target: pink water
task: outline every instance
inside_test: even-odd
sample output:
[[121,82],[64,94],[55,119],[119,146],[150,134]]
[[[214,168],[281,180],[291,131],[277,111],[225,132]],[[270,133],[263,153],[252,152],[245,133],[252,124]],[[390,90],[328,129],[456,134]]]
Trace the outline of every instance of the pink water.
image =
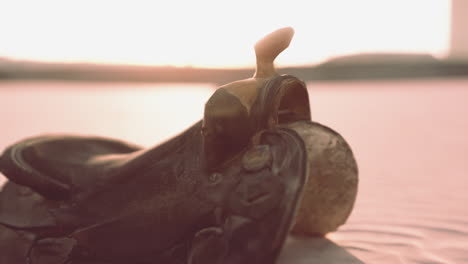
[[[468,79],[448,79],[444,80],[425,80],[362,82],[308,83],[313,119],[329,126],[340,132],[352,147],[357,159],[360,171],[359,193],[355,208],[348,222],[336,232],[321,240],[290,238],[279,263],[468,263]],[[204,103],[215,87],[209,84],[123,84],[44,82],[0,82],[0,151],[8,145],[25,137],[45,133],[63,132],[109,136],[123,139],[147,146],[153,145],[174,135],[202,117]],[[4,181],[0,174],[0,183]]]

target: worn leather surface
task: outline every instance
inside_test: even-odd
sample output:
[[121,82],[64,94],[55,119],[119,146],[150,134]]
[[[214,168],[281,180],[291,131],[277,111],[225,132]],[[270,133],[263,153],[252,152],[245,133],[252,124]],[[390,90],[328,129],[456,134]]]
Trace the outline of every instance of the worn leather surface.
[[[307,174],[305,142],[293,130],[276,126],[265,121],[275,114],[263,112],[276,110],[264,102],[256,101],[250,118],[256,122],[246,124],[254,127],[245,147],[213,167],[208,167],[202,133],[202,120],[178,136],[153,148],[146,149],[113,139],[60,135],[41,136],[19,142],[6,149],[0,159],[0,170],[9,180],[0,193],[0,254],[11,263],[25,263],[28,259],[33,263],[209,263],[274,263],[288,234]],[[303,90],[302,82],[290,76],[278,76],[261,87],[259,100],[273,100],[276,96],[269,96],[269,91],[279,96],[291,81]]]
[[[136,260],[146,264],[158,259],[167,263],[177,263],[177,256],[185,256],[193,263],[272,263],[278,254],[289,230],[295,209],[306,175],[306,157],[302,140],[294,131],[286,129],[259,131],[257,141],[220,171],[207,174],[182,157],[189,158],[191,148],[182,146],[172,155],[183,155],[177,159],[170,156],[146,167],[139,175],[130,174],[124,179],[108,178],[106,187],[90,186],[97,192],[84,195],[75,190],[74,195],[62,200],[49,200],[29,187],[8,182],[0,194],[0,222],[7,227],[0,230],[3,234],[1,244],[18,243],[20,247],[33,246],[29,253],[20,250],[16,254],[28,254],[39,263],[49,263],[53,259],[90,260],[107,261],[111,263],[131,263]],[[213,238],[226,247],[214,253],[210,248]],[[92,173],[62,175],[72,180],[76,177],[100,177]],[[118,159],[130,161],[137,153],[148,156],[151,151],[142,153],[138,150]],[[38,144],[46,150],[48,143],[53,146],[58,143],[48,138]],[[200,128],[199,122],[181,136],[189,136]],[[73,190],[90,185],[89,178],[86,185],[71,185]],[[26,165],[45,174],[31,162]],[[27,234],[27,240],[14,232]],[[66,143],[66,136],[56,139]],[[220,253],[219,262],[214,258]],[[74,137],[70,139],[75,143],[78,139]],[[82,166],[83,172],[90,167]],[[126,163],[120,163],[125,169]],[[83,138],[84,143],[90,139]],[[39,239],[35,243],[32,238]],[[183,257],[180,263],[185,263]]]

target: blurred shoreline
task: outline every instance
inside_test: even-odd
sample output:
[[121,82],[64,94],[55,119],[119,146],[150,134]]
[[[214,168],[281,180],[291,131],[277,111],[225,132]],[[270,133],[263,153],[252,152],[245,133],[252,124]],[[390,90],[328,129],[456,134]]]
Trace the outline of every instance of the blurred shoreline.
[[[67,80],[71,81],[136,82],[172,82],[211,83],[222,84],[251,77],[254,72],[254,68],[243,68],[235,69],[159,66],[120,65],[106,64],[76,63],[51,63],[31,61],[25,61],[0,58],[0,81],[17,80]],[[427,54],[373,53],[336,57],[318,65],[279,68],[279,73],[285,73],[293,75],[305,81],[366,80],[394,79],[456,77],[468,77],[468,61],[458,60],[439,60]]]

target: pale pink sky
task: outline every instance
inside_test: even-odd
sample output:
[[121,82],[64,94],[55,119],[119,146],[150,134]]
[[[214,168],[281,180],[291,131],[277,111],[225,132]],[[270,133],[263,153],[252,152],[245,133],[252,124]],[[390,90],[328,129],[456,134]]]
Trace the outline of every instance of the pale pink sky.
[[387,1],[365,0],[342,1],[338,0],[316,1],[301,1],[297,0],[281,1],[268,0],[256,1],[243,0],[231,1],[210,1],[206,0],[190,1],[92,1],[88,0],[76,1],[45,0],[39,1],[14,0],[0,3],[0,56],[13,58],[52,61],[115,63],[214,67],[225,66],[229,67],[250,66],[254,65],[253,45],[260,37],[280,27],[291,26],[295,28],[296,35],[289,49],[278,58],[280,65],[291,65],[317,63],[330,57],[360,52],[405,52],[430,53],[436,56],[446,56],[449,46],[450,0],[397,0]]

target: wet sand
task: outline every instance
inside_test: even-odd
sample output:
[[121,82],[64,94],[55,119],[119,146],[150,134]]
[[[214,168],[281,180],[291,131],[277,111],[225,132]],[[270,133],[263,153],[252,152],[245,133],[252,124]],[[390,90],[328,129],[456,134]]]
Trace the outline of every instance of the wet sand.
[[[468,152],[468,79],[448,79],[444,80],[426,80],[308,83],[313,119],[331,127],[341,133],[352,147],[360,169],[360,182],[358,196],[354,211],[346,224],[325,238],[300,238],[290,237],[278,263],[468,263],[468,164],[466,156]],[[208,84],[136,84],[37,82],[0,82],[0,123],[3,127],[0,136],[0,151],[8,145],[23,138],[45,133],[73,133],[109,136],[126,140],[147,146],[151,146],[171,137],[202,117],[204,101],[211,95],[213,86]]]

